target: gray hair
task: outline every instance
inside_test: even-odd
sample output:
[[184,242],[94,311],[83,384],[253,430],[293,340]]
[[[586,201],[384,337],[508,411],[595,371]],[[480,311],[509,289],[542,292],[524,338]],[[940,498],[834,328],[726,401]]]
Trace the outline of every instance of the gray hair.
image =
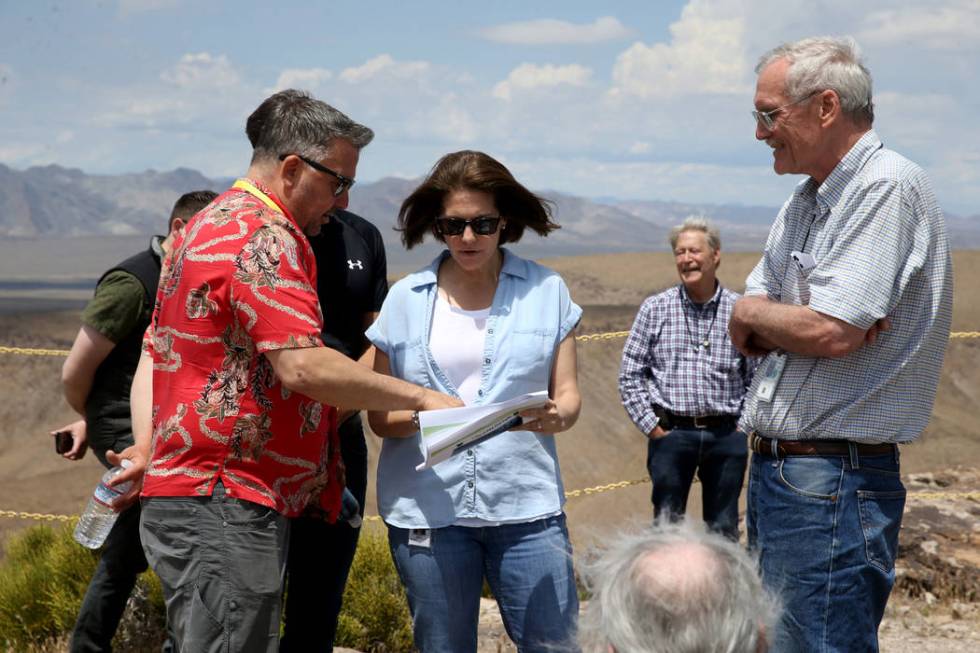
[[343,113],[329,105],[314,98],[308,92],[292,89],[288,89],[276,93],[264,100],[247,120],[245,130],[253,149],[253,161],[277,159],[281,154],[298,154],[317,159],[327,156],[331,142],[335,139],[347,140],[358,150],[369,144],[375,135],[371,129],[355,122]]
[[605,653],[611,649],[618,653],[755,653],[765,646],[764,633],[770,632],[779,614],[778,599],[763,588],[755,560],[735,542],[684,521],[674,524],[659,523],[651,530],[635,534],[619,534],[593,562],[582,565],[586,587],[593,593],[579,622],[579,639],[586,653]]
[[834,90],[840,99],[842,111],[856,121],[872,125],[874,118],[872,95],[872,77],[862,58],[860,48],[852,37],[812,37],[795,42],[782,44],[763,55],[755,69],[757,73],[776,60],[785,58],[790,64],[786,79],[786,94],[791,101],[799,101],[814,93],[827,89]]
[[695,216],[693,215],[686,218],[683,223],[672,228],[669,237],[672,251],[676,250],[677,242],[682,233],[690,231],[699,231],[705,234],[708,246],[714,251],[719,251],[721,247],[721,242],[720,233],[717,227],[709,220],[702,216]]

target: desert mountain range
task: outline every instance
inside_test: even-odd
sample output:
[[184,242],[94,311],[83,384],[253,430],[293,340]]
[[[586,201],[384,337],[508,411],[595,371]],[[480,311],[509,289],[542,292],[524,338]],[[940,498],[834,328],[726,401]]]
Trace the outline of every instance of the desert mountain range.
[[[136,236],[162,232],[171,203],[184,191],[207,188],[222,191],[230,185],[232,179],[211,179],[192,169],[180,168],[166,172],[153,171],[116,175],[91,175],[77,169],[51,165],[19,171],[0,164],[0,237],[23,239],[59,239],[89,236]],[[779,209],[775,206],[749,206],[584,198],[540,189],[538,193],[554,202],[556,218],[563,228],[549,236],[547,241],[531,236],[520,245],[523,255],[535,257],[635,251],[665,251],[668,228],[694,213],[714,219],[722,229],[724,248],[731,251],[760,251],[769,226]],[[386,177],[376,182],[359,184],[351,196],[351,210],[373,221],[380,229],[388,246],[389,258],[398,263],[402,250],[394,225],[400,203],[419,181]],[[965,217],[947,215],[951,239],[958,248],[980,248],[980,215]]]

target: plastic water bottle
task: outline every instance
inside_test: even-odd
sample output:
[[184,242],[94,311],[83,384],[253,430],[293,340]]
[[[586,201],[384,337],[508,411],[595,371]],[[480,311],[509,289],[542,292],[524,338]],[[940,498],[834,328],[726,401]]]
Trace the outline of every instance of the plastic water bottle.
[[338,521],[342,521],[347,523],[353,528],[359,528],[362,524],[362,518],[360,514],[360,505],[355,496],[345,486],[342,496],[342,505]]
[[102,546],[113,526],[118,516],[111,506],[116,499],[127,492],[131,486],[132,482],[127,482],[114,486],[109,486],[109,481],[131,465],[130,460],[123,460],[121,466],[114,467],[105,473],[89,501],[85,510],[81,516],[74,531],[74,539],[83,546],[92,549],[97,549]]

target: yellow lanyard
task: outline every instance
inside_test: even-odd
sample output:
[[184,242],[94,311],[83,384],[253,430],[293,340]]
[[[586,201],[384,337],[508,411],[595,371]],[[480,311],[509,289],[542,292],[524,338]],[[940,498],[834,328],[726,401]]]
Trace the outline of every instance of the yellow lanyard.
[[233,188],[245,191],[259,199],[270,208],[280,213],[284,213],[283,209],[264,193],[247,180],[245,179],[237,179],[233,185]]

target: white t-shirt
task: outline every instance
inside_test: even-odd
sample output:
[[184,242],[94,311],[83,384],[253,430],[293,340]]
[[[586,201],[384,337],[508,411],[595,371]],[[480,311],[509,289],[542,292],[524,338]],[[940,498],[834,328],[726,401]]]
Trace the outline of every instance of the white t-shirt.
[[452,306],[441,295],[437,294],[429,339],[429,346],[436,364],[442,369],[456,388],[461,399],[468,405],[472,405],[477,396],[481,380],[482,359],[485,346],[486,324],[490,311],[490,307],[476,310],[467,310]]
[[[475,399],[480,386],[486,330],[486,323],[491,309],[467,310],[452,306],[437,292],[429,341],[429,347],[436,363],[457,389],[460,397],[467,405],[471,405]],[[488,527],[514,523],[527,523],[526,519],[499,521],[490,521],[477,518],[456,519],[455,526]],[[546,517],[562,514],[558,511]]]

